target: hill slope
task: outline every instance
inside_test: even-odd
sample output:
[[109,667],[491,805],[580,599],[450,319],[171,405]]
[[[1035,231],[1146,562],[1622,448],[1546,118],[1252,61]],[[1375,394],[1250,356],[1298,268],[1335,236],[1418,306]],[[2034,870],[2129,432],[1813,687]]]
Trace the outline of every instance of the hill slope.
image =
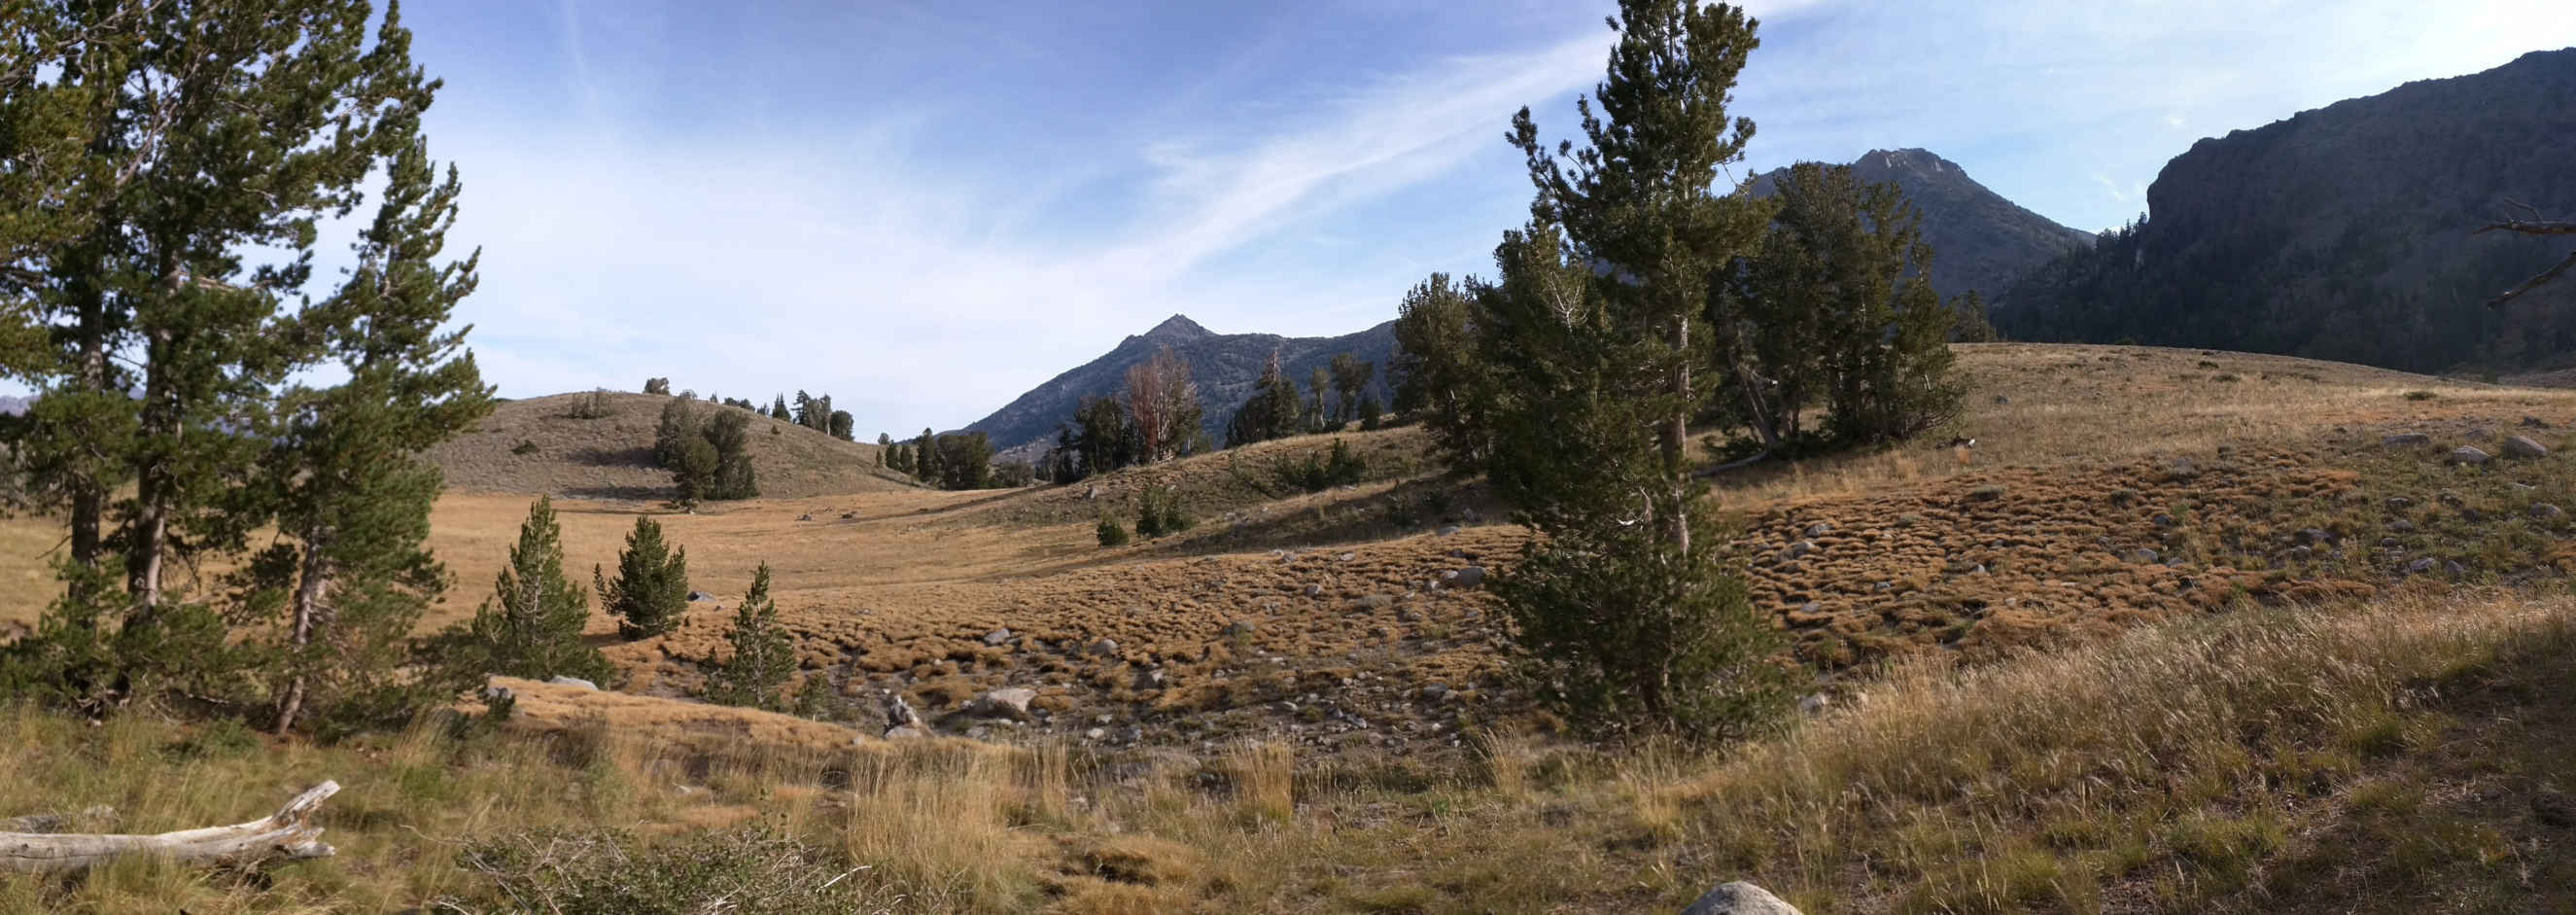
[[[430,450],[427,455],[445,471],[448,485],[457,490],[535,494],[601,499],[666,499],[673,493],[670,472],[652,465],[650,451],[666,395],[603,393],[610,416],[582,420],[571,415],[591,393],[564,394],[502,403],[473,430]],[[749,449],[763,496],[794,497],[913,488],[907,477],[877,467],[876,445],[843,441],[794,424],[761,416],[752,422]],[[514,453],[524,442],[535,447],[529,454]]]
[[[2070,251],[2091,246],[2093,235],[2056,223],[2005,198],[1972,179],[1961,166],[1920,148],[1871,151],[1850,164],[1858,178],[1872,183],[1895,183],[1922,214],[1924,240],[1935,250],[1932,284],[1945,299],[1973,289],[1990,298],[1999,294],[2024,273]],[[1782,168],[1756,176],[1752,193],[1767,197],[1788,169]]]
[[2566,151],[2576,147],[2576,48],[2528,54],[2502,67],[2469,76],[2416,82],[2199,143],[2167,164],[2148,191],[2149,213],[2142,222],[2035,272],[1997,302],[1994,323],[2017,339],[2139,342],[2294,354],[2416,370],[2441,370],[2472,361],[2508,366],[2548,362],[2576,348],[2576,288],[2543,289],[2501,316],[2480,303],[2563,257],[2565,246],[2538,239],[2470,232],[2524,202],[2553,218],[2576,214],[2576,172],[2566,168]]
[[1020,451],[996,459],[1032,457],[1050,442],[1059,424],[1071,418],[1084,398],[1106,396],[1123,389],[1126,371],[1167,345],[1189,365],[1205,408],[1204,428],[1220,442],[1226,422],[1250,395],[1270,354],[1278,352],[1291,379],[1303,390],[1309,372],[1344,351],[1379,366],[1372,388],[1383,402],[1389,400],[1386,382],[1395,346],[1391,321],[1353,334],[1326,338],[1291,338],[1270,334],[1217,334],[1180,315],[1175,315],[1143,334],[1130,336],[1106,354],[1055,377],[964,429],[988,434],[997,453]]

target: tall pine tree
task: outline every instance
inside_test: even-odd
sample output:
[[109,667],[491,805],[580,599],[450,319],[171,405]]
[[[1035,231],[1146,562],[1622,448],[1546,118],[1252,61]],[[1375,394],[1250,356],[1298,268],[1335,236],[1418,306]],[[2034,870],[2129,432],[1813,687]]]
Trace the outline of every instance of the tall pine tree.
[[[376,219],[359,237],[357,266],[334,295],[297,316],[286,329],[315,344],[324,361],[346,374],[346,382],[319,390],[293,385],[281,400],[281,428],[264,464],[270,481],[281,488],[277,526],[299,552],[285,624],[283,666],[273,700],[275,730],[285,734],[309,708],[328,727],[397,721],[410,710],[449,698],[435,694],[449,684],[407,681],[401,674],[413,628],[450,581],[426,546],[430,513],[442,483],[439,470],[420,456],[424,450],[465,430],[490,409],[489,394],[469,353],[462,352],[463,331],[445,328],[455,304],[474,289],[476,254],[460,262],[440,263],[445,234],[455,218],[459,183],[452,167],[441,180],[417,137],[392,158]],[[387,124],[389,130],[417,131],[415,116]]]

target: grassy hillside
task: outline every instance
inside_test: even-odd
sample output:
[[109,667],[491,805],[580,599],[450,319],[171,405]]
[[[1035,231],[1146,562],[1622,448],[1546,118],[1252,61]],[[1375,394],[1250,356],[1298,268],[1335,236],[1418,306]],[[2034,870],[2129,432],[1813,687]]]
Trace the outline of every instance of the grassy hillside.
[[[660,412],[670,397],[610,392],[602,395],[609,416],[586,419],[572,415],[593,396],[583,392],[504,402],[473,431],[432,450],[429,456],[445,470],[450,489],[473,492],[506,492],[589,499],[665,500],[673,493],[670,472],[652,466],[650,451]],[[846,442],[816,431],[763,416],[752,421],[749,449],[762,493],[776,498],[909,489],[909,478],[878,468],[875,444]]]

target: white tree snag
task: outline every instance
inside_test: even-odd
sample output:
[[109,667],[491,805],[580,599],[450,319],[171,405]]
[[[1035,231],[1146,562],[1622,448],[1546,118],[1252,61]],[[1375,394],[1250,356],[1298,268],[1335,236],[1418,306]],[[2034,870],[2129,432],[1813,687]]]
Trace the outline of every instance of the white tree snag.
[[53,834],[0,832],[0,871],[43,872],[83,869],[126,856],[156,856],[187,863],[213,865],[252,865],[272,859],[303,859],[330,856],[335,850],[317,839],[322,831],[311,823],[323,800],[340,790],[336,781],[325,781],[290,800],[273,815],[246,823],[148,835],[132,834]]
[[[2516,220],[2509,219],[2487,225],[2475,231],[2472,235],[2495,231],[2506,231],[2531,235],[2576,235],[2576,221]],[[2576,252],[2571,252],[2567,257],[2535,276],[2489,300],[2487,304],[2492,308],[2500,307],[2532,289],[2547,283],[2576,268]]]

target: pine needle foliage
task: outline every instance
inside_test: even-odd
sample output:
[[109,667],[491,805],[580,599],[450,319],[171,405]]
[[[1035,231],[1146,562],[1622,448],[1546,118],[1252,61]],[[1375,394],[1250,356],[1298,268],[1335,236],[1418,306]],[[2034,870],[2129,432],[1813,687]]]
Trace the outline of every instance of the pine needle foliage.
[[619,556],[620,574],[615,580],[608,579],[600,567],[594,566],[594,584],[605,612],[617,619],[620,636],[631,641],[669,633],[678,626],[687,610],[688,582],[685,548],[674,550],[666,545],[661,526],[650,517],[639,517]]
[[726,639],[730,652],[711,666],[700,697],[714,703],[782,711],[786,708],[785,690],[798,665],[792,636],[779,621],[775,605],[770,597],[771,571],[765,562],[760,565],[748,593],[738,605]]

